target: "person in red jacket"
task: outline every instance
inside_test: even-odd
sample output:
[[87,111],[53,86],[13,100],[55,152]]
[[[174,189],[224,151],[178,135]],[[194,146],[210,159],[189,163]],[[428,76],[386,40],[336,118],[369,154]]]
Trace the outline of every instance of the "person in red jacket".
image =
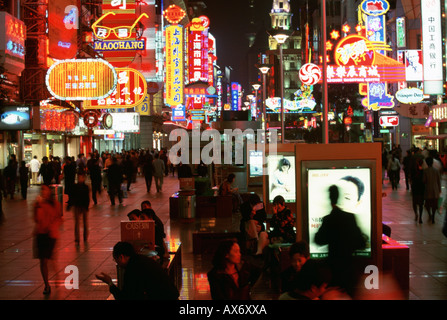
[[40,259],[40,269],[45,285],[44,294],[49,294],[51,290],[48,277],[48,260],[52,258],[54,249],[59,233],[59,227],[61,223],[60,203],[54,198],[51,192],[50,187],[46,185],[42,185],[41,190],[41,195],[38,197],[34,206],[34,217],[35,225],[34,234],[35,240],[34,257]]

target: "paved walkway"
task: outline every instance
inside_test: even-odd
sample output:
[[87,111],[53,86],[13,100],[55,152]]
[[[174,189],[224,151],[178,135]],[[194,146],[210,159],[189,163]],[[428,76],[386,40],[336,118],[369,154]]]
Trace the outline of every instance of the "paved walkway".
[[[218,228],[224,230],[232,230],[236,227],[235,221],[228,220],[205,219],[192,222],[169,221],[169,198],[178,188],[178,180],[174,177],[166,177],[162,193],[156,193],[154,184],[150,193],[146,193],[143,177],[137,177],[137,183],[132,185],[128,198],[124,200],[123,205],[111,206],[105,191],[99,198],[98,205],[91,206],[89,214],[90,226],[90,235],[87,243],[82,242],[77,248],[74,241],[74,224],[72,212],[64,212],[61,236],[58,242],[55,258],[50,265],[50,282],[52,286],[52,294],[46,298],[42,293],[43,287],[38,260],[32,258],[32,232],[34,225],[32,218],[32,206],[41,187],[35,186],[29,189],[28,200],[22,200],[20,194],[16,194],[15,200],[3,199],[3,208],[6,220],[0,226],[0,300],[41,300],[45,299],[64,300],[105,300],[110,298],[107,286],[96,280],[95,273],[106,272],[116,277],[116,268],[111,255],[113,245],[120,240],[120,221],[127,221],[127,213],[138,207],[143,200],[150,200],[155,210],[165,224],[168,240],[173,243],[182,242],[182,269],[183,283],[180,299],[185,300],[209,300],[210,296],[206,273],[210,267],[210,257],[192,254],[192,234],[193,230]],[[411,207],[411,195],[405,188],[402,183],[398,190],[394,191],[385,183],[384,190],[388,195],[383,201],[383,221],[392,227],[392,238],[410,246],[410,299],[447,299],[447,239],[441,233],[441,223],[445,215],[438,216],[435,224],[428,223],[425,218],[422,225],[415,223]],[[65,272],[65,267],[75,265],[79,271],[79,289],[65,289],[65,279],[69,274]],[[269,293],[257,292],[254,299],[270,299]],[[445,186],[442,193],[447,196]]]

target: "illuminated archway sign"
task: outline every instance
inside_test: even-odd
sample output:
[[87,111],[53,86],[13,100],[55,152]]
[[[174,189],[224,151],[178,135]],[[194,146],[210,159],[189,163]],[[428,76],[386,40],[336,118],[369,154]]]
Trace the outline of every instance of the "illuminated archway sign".
[[94,109],[117,108],[133,108],[143,102],[146,96],[147,90],[147,83],[143,75],[137,70],[129,68],[116,68],[117,76],[117,84],[115,89],[109,96],[94,100],[88,100],[84,102],[84,109]]
[[45,79],[47,88],[52,96],[61,100],[74,100],[76,101],[102,99],[108,96],[114,91],[117,84],[117,73],[111,64],[106,61],[99,59],[71,59],[58,61],[51,66],[48,70]]

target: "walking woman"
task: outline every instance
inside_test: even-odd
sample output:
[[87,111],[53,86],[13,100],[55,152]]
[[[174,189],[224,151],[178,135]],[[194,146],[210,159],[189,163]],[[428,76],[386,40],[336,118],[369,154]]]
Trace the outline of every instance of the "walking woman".
[[41,185],[41,195],[38,197],[34,206],[34,217],[35,223],[34,238],[35,242],[34,251],[34,257],[40,259],[40,268],[45,287],[43,294],[49,294],[51,290],[48,277],[48,260],[52,258],[56,240],[59,234],[59,227],[61,222],[60,205],[57,200],[55,200],[51,192],[50,187],[46,185]]

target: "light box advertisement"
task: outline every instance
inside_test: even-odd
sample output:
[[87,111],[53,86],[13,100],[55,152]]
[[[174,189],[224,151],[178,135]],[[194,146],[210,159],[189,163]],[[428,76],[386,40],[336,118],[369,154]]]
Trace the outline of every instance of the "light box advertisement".
[[139,132],[140,130],[140,117],[139,113],[133,112],[124,112],[120,113],[109,113],[112,115],[113,119],[113,125],[111,129],[117,132]]
[[0,108],[0,130],[27,130],[31,129],[31,125],[30,116],[31,108],[26,106],[6,106]]
[[326,169],[308,169],[308,213],[309,245],[311,258],[323,258],[327,256],[328,252],[328,245],[320,246],[315,243],[315,235],[321,226],[324,216],[330,214],[332,207],[329,198],[329,187],[332,185],[337,185],[339,189],[339,196],[337,206],[344,211],[349,212],[355,215],[357,224],[367,240],[367,244],[366,248],[355,253],[356,256],[360,256],[367,257],[371,256],[371,218],[372,214],[371,193],[371,168],[328,168]]
[[279,195],[283,196],[286,202],[290,203],[294,203],[296,200],[296,189],[295,160],[295,156],[281,155],[268,155],[267,160],[269,181],[268,185],[269,195],[269,202],[272,203],[274,198]]
[[250,167],[249,176],[252,177],[258,177],[263,175],[263,152],[261,151],[255,151],[251,150],[249,153],[249,161]]

